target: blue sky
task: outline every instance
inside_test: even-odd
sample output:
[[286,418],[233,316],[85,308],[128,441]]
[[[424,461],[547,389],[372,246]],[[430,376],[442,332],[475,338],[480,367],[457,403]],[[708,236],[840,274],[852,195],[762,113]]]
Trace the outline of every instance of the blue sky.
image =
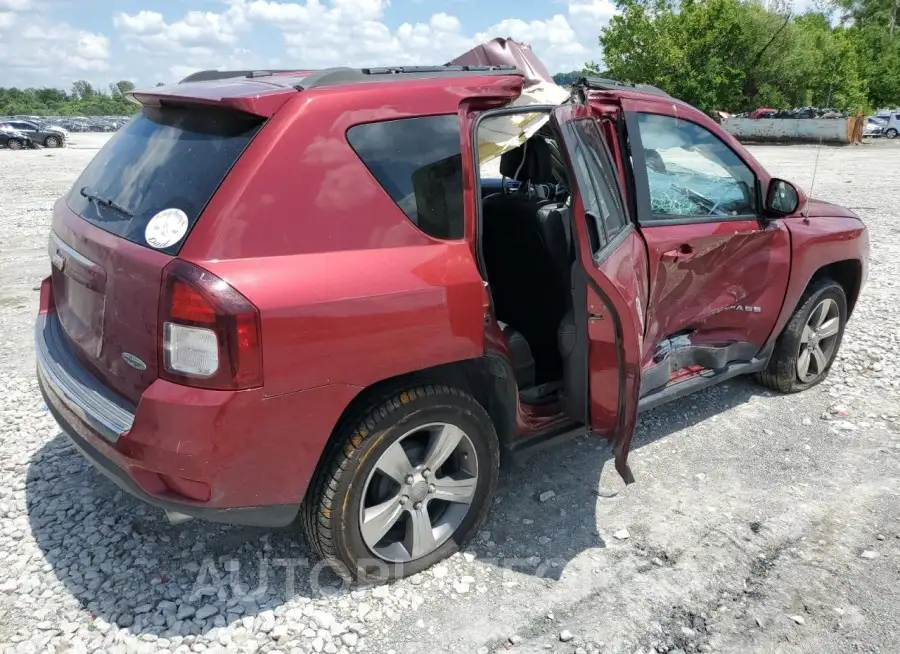
[[601,59],[597,36],[615,10],[611,0],[334,0],[161,0],[0,0],[0,86],[54,86],[68,88],[75,79],[86,79],[100,86],[119,79],[131,79],[139,86],[172,81],[198,69],[233,68],[359,66],[377,64],[442,63],[479,42],[500,36],[528,42],[553,72],[575,69],[586,61]]

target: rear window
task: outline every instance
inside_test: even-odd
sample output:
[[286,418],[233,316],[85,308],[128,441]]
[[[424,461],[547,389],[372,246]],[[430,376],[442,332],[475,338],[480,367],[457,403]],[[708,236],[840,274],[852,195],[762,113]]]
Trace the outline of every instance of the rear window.
[[464,226],[461,155],[459,122],[457,115],[445,115],[404,119],[358,125],[348,130],[347,137],[351,146],[383,188],[411,221],[427,234],[440,239],[458,239],[463,237]]
[[[70,208],[92,224],[135,243],[146,246],[145,229],[152,217],[165,209],[177,209],[186,213],[190,230],[226,175],[263,123],[263,118],[231,110],[216,108],[145,107],[102,148],[79,177],[67,199]],[[175,255],[184,241],[183,237],[162,251]]]

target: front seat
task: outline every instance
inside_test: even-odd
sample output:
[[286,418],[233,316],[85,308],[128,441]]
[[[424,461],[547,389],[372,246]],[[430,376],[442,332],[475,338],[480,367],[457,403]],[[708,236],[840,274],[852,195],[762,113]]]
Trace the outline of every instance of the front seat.
[[562,282],[556,263],[546,245],[539,216],[542,207],[556,203],[538,196],[531,188],[535,185],[551,185],[553,181],[549,149],[544,139],[538,137],[501,156],[500,173],[521,183],[514,193],[489,196],[483,203],[483,251],[497,319],[506,323],[520,332],[530,346],[535,362],[537,384],[560,379],[562,366],[557,344],[557,329],[567,308],[568,286]]

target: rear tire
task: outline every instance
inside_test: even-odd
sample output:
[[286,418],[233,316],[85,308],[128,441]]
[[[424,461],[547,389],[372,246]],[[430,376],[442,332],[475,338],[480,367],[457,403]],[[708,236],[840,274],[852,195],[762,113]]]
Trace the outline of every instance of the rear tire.
[[775,348],[766,369],[756,375],[757,382],[781,393],[792,393],[805,390],[820,383],[827,375],[839,350],[847,319],[847,303],[843,288],[836,282],[830,279],[820,279],[808,288],[793,315],[776,342]]
[[[496,486],[499,468],[499,441],[487,411],[472,397],[459,389],[444,385],[423,385],[385,397],[339,427],[308,490],[301,513],[301,523],[308,539],[326,563],[342,577],[364,583],[375,583],[413,575],[457,552],[483,524]],[[377,520],[388,526],[378,530]]]

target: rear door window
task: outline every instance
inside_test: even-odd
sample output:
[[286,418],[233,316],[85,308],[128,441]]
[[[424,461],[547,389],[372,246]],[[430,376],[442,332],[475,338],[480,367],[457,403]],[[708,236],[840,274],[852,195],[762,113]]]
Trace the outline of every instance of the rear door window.
[[[97,154],[81,175],[67,197],[68,206],[90,223],[135,243],[146,246],[145,229],[152,217],[166,209],[179,209],[187,215],[189,232],[229,171],[263,123],[263,118],[222,108],[145,107],[118,132]],[[175,255],[183,242],[182,238],[162,251]]]
[[427,234],[440,239],[461,239],[464,233],[461,144],[458,116],[454,115],[421,117],[363,124],[352,127],[346,135],[350,145],[382,187],[411,221]]

